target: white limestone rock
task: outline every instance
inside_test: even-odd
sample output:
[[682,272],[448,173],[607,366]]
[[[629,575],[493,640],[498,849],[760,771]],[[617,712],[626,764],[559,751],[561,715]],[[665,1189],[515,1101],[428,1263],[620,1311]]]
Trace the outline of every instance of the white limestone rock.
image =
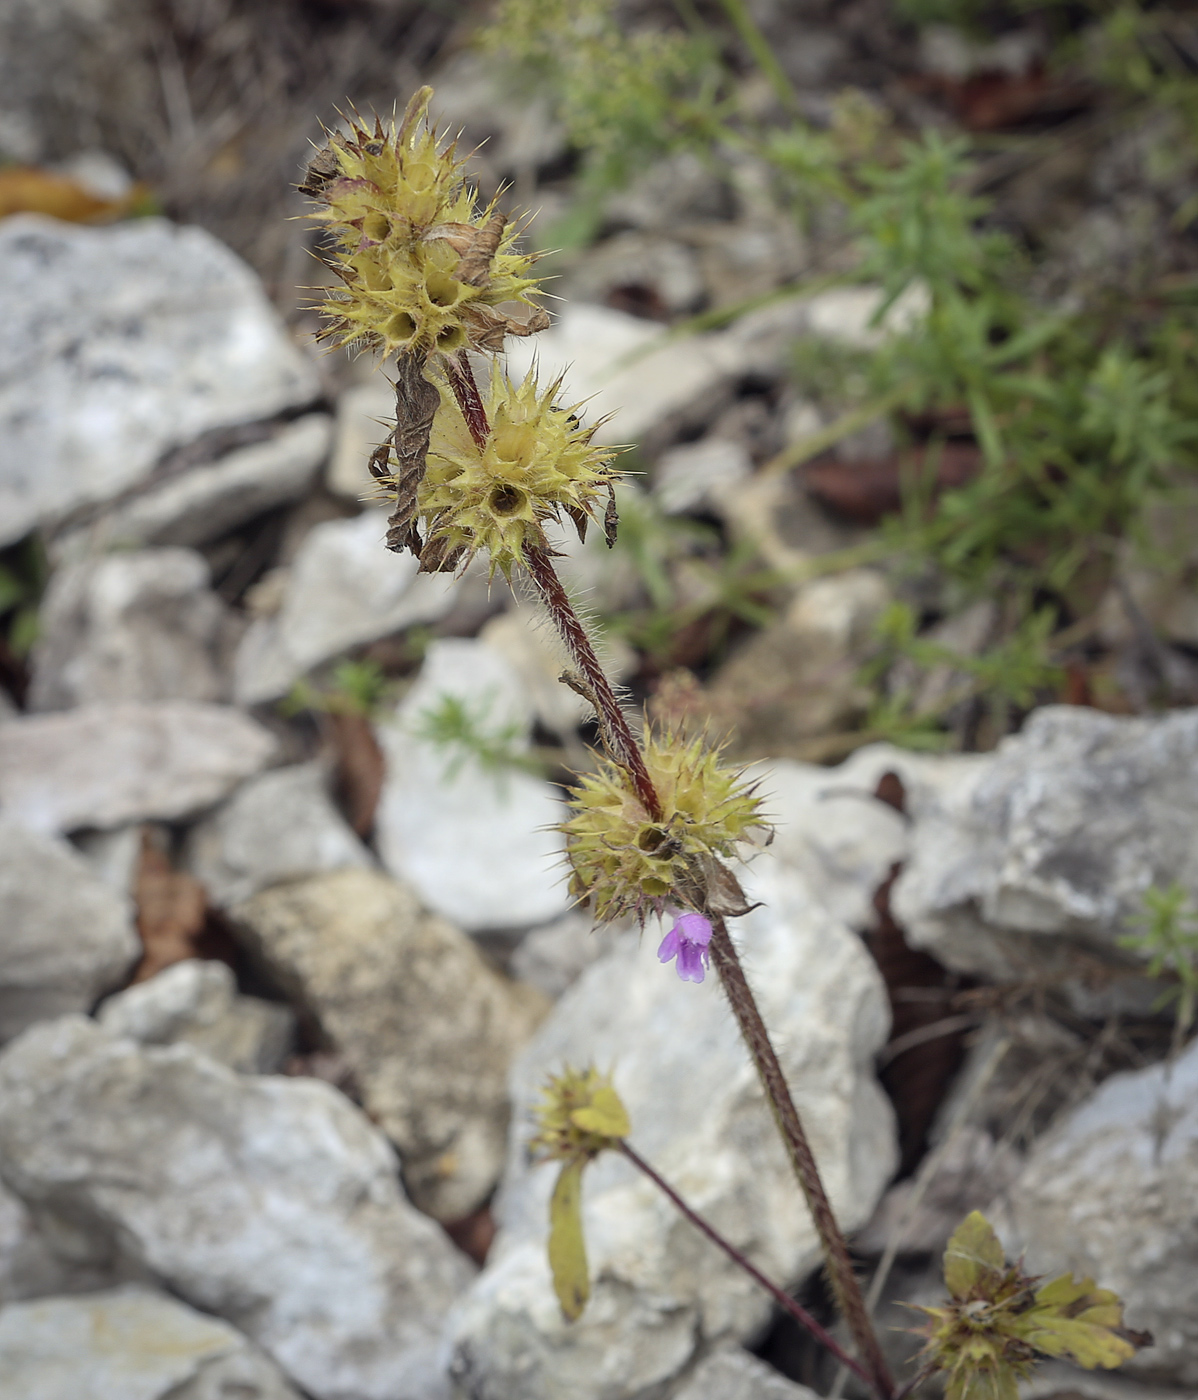
[[49,1297],[0,1308],[0,1396],[7,1400],[225,1400],[301,1400],[275,1366],[232,1327],[147,1287],[132,1286],[78,1297]]
[[300,880],[262,892],[233,912],[240,939],[352,1069],[366,1110],[400,1150],[406,1187],[415,1204],[438,1219],[456,1221],[480,1207],[494,1187],[503,1163],[508,1114],[506,1077],[513,1055],[527,1042],[547,1006],[536,994],[509,981],[489,967],[471,940],[444,920],[423,910],[413,892],[376,871],[345,870]]
[[65,531],[51,541],[51,553],[59,559],[72,559],[107,550],[160,546],[197,546],[213,540],[265,511],[304,496],[327,457],[332,436],[332,421],[328,414],[310,413],[283,424],[258,441],[239,446],[181,470],[153,474],[117,500],[101,509],[89,523]]
[[242,784],[223,805],[190,829],[184,851],[185,866],[202,882],[212,903],[229,908],[270,885],[335,869],[372,866],[373,856],[344,820],[329,796],[324,765],[316,761],[269,771]]
[[1069,1269],[1115,1291],[1125,1301],[1127,1326],[1152,1331],[1155,1345],[1140,1352],[1121,1369],[1130,1376],[1194,1388],[1198,1383],[1198,1218],[1193,1207],[1198,1188],[1198,1044],[1192,1044],[1176,1062],[1111,1076],[1092,1096],[1034,1144],[1026,1168],[1008,1191],[1005,1242],[1011,1255],[1026,1247],[1029,1270],[1055,1275]]
[[718,1350],[703,1361],[675,1394],[672,1400],[818,1400],[816,1394],[807,1387],[791,1381],[746,1351],[739,1349]]
[[170,820],[189,816],[217,802],[243,780],[261,770],[274,755],[277,740],[263,727],[234,708],[188,701],[166,701],[155,703],[90,704],[61,714],[31,715],[0,726],[0,811],[28,829],[44,832],[68,832],[86,827],[109,828],[149,819]]
[[78,507],[106,501],[147,478],[163,455],[213,429],[263,419],[318,397],[316,371],[291,341],[251,270],[203,229],[178,227],[157,217],[92,228],[23,213],[0,225],[0,299],[8,308],[0,348],[0,544],[19,538],[37,525],[59,520]]
[[71,1229],[76,1255],[122,1256],[140,1265],[183,1301],[225,1318],[265,1351],[298,1386],[318,1400],[425,1400],[439,1373],[437,1339],[445,1311],[470,1276],[470,1267],[435,1224],[408,1205],[398,1185],[394,1152],[381,1133],[337,1090],[314,1079],[239,1075],[188,1045],[143,1047],[81,1017],[65,1017],[28,1030],[0,1054],[0,1173],[31,1210],[40,1227]]
[[279,1073],[295,1039],[295,1015],[287,1006],[238,993],[234,974],[226,964],[211,960],[185,959],[107,999],[98,1010],[97,1019],[111,1033],[148,1045],[190,1044],[224,1065],[246,1074]]
[[[530,1115],[545,1076],[568,1064],[609,1066],[631,1117],[633,1145],[769,1277],[796,1284],[818,1263],[819,1247],[756,1076],[713,975],[701,987],[681,982],[655,955],[658,934],[648,931],[641,941],[634,934],[590,967],[563,996],[512,1072],[513,1123],[507,1170],[495,1208],[500,1230],[486,1268],[454,1313],[452,1374],[463,1393],[480,1397],[520,1394],[524,1400],[596,1400],[645,1393],[679,1375],[703,1349],[753,1337],[770,1314],[770,1302],[624,1160],[612,1153],[588,1168],[582,1202],[593,1297],[578,1322],[565,1324],[551,1287],[545,1249],[554,1169],[527,1163]],[[887,1035],[888,1018],[881,978],[860,941],[816,903],[800,877],[765,854],[746,874],[747,889],[764,905],[734,924],[734,932],[804,1120],[839,1219],[850,1231],[869,1217],[897,1162],[892,1109],[873,1079],[871,1059]]]
[[451,574],[418,574],[419,561],[409,554],[399,555],[385,548],[388,511],[373,509],[349,519],[327,521],[313,528],[301,545],[288,576],[281,608],[274,616],[255,619],[242,641],[235,662],[234,694],[239,704],[256,704],[279,698],[308,671],[353,647],[419,623],[435,622],[451,608],[457,583]]
[[547,782],[513,766],[486,766],[464,747],[438,745],[422,734],[430,719],[447,702],[460,704],[476,729],[518,757],[527,748],[532,719],[531,700],[514,671],[498,653],[479,641],[440,640],[429,647],[419,679],[397,709],[394,722],[380,726],[379,735],[386,756],[387,772],[376,823],[377,846],[385,867],[413,887],[427,905],[467,931],[526,927],[560,917],[570,906],[565,884],[564,839],[555,828],[565,811],[555,789]]
[[39,612],[39,636],[33,652],[29,708],[34,711],[56,711],[94,702],[182,700],[215,701],[225,699],[228,687],[224,669],[232,619],[223,603],[211,589],[209,568],[202,556],[188,549],[172,548],[109,555],[60,568],[53,576]]
[[66,843],[27,830],[7,818],[0,818],[0,1007],[0,1044],[35,1022],[75,1011],[88,1012],[101,995],[122,983],[143,951],[134,926],[132,904],[95,874],[87,862]]
[[1135,977],[1131,955],[1116,946],[1150,887],[1179,882],[1198,898],[1198,853],[1191,836],[1198,809],[1193,777],[1198,761],[1198,710],[1175,711],[1154,718],[1118,718],[1080,707],[1052,706],[1036,710],[1019,733],[943,789],[938,803],[916,824],[909,860],[894,890],[893,909],[913,945],[926,948],[953,969],[1002,981],[1024,979],[1034,973],[1061,977],[1097,959],[1142,985],[1140,998],[1146,1011],[1155,994],[1146,979]]

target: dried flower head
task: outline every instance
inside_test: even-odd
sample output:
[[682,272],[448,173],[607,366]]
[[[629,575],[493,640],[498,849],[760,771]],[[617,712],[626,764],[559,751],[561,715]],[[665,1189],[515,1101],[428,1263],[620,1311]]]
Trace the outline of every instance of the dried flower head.
[[[333,134],[311,164],[300,189],[319,203],[312,217],[326,227],[335,249],[327,263],[346,285],[319,306],[329,323],[324,336],[339,345],[356,345],[385,353],[402,350],[449,352],[466,345],[497,351],[507,333],[529,334],[549,324],[543,312],[534,303],[538,281],[529,275],[534,258],[513,249],[518,232],[492,204],[476,214],[476,191],[466,183],[455,143],[444,145],[427,121],[427,108],[433,90],[425,86],[413,98],[398,127],[376,118],[373,132],[354,119],[347,134]],[[498,309],[505,302],[520,302],[534,308],[530,319],[518,322]]]
[[563,824],[568,858],[572,867],[571,892],[581,900],[591,900],[596,918],[602,923],[631,913],[641,920],[670,906],[702,913],[732,914],[745,912],[742,892],[724,861],[736,856],[738,846],[765,829],[760,798],[741,781],[742,773],[721,763],[719,750],[709,747],[701,736],[689,741],[668,731],[649,738],[643,746],[643,759],[663,809],[658,821],[646,810],[626,769],[609,760],[593,773],[585,775],[571,792],[572,816]]
[[609,496],[618,474],[612,466],[615,450],[591,445],[595,427],[582,427],[574,413],[555,404],[560,379],[540,393],[531,373],[516,386],[495,363],[484,401],[489,428],[483,447],[475,439],[454,396],[446,390],[434,422],[425,472],[416,495],[416,512],[426,531],[426,548],[440,560],[464,562],[478,552],[489,554],[492,572],[497,568],[509,579],[513,565],[523,564],[528,546],[546,547],[544,524],[566,513],[582,533]]
[[986,1218],[976,1211],[970,1214],[950,1239],[944,1258],[945,1281],[952,1297],[942,1308],[920,1307],[927,1316],[923,1357],[932,1369],[947,1374],[946,1400],[972,1400],[976,1395],[994,1400],[1018,1400],[1020,1380],[1027,1378],[1039,1357],[1063,1358],[1087,1369],[1117,1367],[1152,1339],[1147,1335],[1123,1328],[1122,1303],[1112,1291],[1097,1288],[1091,1278],[1078,1282],[1068,1274],[1040,1286],[1039,1278],[1026,1274],[1020,1264],[1007,1264],[1002,1246]]

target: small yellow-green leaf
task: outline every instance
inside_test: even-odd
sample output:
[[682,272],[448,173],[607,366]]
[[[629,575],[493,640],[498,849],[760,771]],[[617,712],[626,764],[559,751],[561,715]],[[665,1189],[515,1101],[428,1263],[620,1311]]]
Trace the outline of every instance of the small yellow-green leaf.
[[1122,1302],[1111,1290],[1097,1288],[1090,1277],[1077,1281],[1068,1273],[1041,1287],[1035,1295],[1035,1306],[1021,1317],[1018,1332],[1021,1339],[1041,1353],[1068,1360],[1086,1369],[1117,1367],[1135,1354],[1136,1346],[1116,1330],[1122,1327]]
[[584,1161],[574,1160],[563,1164],[551,1199],[548,1256],[554,1283],[554,1288],[564,1315],[570,1322],[581,1316],[589,1297],[589,1278],[581,1214],[581,1184]]
[[604,1086],[595,1090],[589,1105],[574,1110],[570,1116],[574,1125],[586,1131],[609,1137],[620,1138],[628,1136],[631,1130],[627,1112],[615,1089],[610,1086]]
[[1005,1266],[1005,1256],[1002,1246],[986,1218],[978,1211],[973,1211],[960,1225],[949,1240],[944,1257],[944,1273],[946,1286],[955,1298],[964,1299],[992,1271],[1002,1272]]

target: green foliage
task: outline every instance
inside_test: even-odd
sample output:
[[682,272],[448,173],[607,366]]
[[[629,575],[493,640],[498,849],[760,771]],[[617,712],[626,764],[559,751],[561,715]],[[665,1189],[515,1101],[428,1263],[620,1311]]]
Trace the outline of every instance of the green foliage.
[[0,629],[6,637],[9,649],[18,658],[27,657],[38,636],[38,605],[48,578],[48,566],[44,549],[36,536],[32,536],[6,551],[0,566]]
[[414,733],[443,752],[447,760],[445,775],[449,781],[456,777],[467,761],[473,761],[486,772],[497,776],[515,769],[540,774],[541,766],[524,746],[523,728],[518,722],[496,723],[491,719],[494,695],[481,696],[473,705],[457,695],[444,694],[417,716]]
[[297,682],[278,708],[288,717],[305,711],[373,716],[383,707],[389,697],[391,687],[381,667],[373,660],[347,661],[338,664],[333,670],[330,684],[323,689],[315,687],[307,679]]
[[1154,1010],[1176,1003],[1176,1033],[1179,1044],[1192,1028],[1198,1008],[1198,912],[1192,908],[1188,891],[1176,882],[1165,888],[1151,888],[1144,893],[1144,911],[1133,921],[1139,931],[1119,938],[1119,945],[1147,957],[1147,973],[1151,976],[1170,976],[1176,979],[1176,985],[1169,988],[1156,1000]]
[[[875,324],[904,292],[927,309],[908,330],[867,354],[834,352],[822,344],[797,351],[796,376],[806,392],[845,409],[845,429],[860,425],[861,411],[889,414],[901,443],[917,431],[925,462],[933,468],[939,423],[970,434],[981,450],[980,471],[964,486],[936,491],[933,470],[909,473],[906,508],[886,529],[895,552],[929,566],[959,594],[1000,595],[1023,605],[1003,609],[1009,632],[971,672],[979,686],[995,683],[1016,705],[1025,704],[1052,670],[1054,636],[1091,615],[1113,571],[1119,542],[1138,531],[1146,503],[1198,467],[1198,348],[1188,286],[1155,287],[1121,269],[1053,305],[1033,295],[1034,254],[997,226],[989,202],[975,193],[976,142],[932,131],[898,140],[884,111],[860,94],[841,95],[828,126],[819,130],[796,116],[741,0],[723,4],[730,23],[784,101],[785,115],[763,126],[735,106],[731,76],[719,73],[714,49],[678,35],[636,39],[617,34],[613,0],[506,0],[490,44],[537,59],[554,74],[573,139],[600,164],[618,149],[644,154],[687,144],[715,162],[749,151],[769,164],[798,218],[816,212],[854,240],[855,264],[846,279],[876,283],[884,290]],[[1153,159],[1192,172],[1198,165],[1178,120],[1198,135],[1198,79],[1188,58],[1188,20],[1171,9],[1123,0],[1094,0],[1087,16],[1049,0],[1014,0],[996,9],[1011,19],[1039,11],[1076,69],[1101,84],[1134,122],[1166,114]],[[904,18],[974,28],[996,8],[971,0],[901,0]],[[661,567],[642,557],[640,566],[654,604],[634,640],[659,651],[673,623]],[[648,84],[640,99],[600,100],[585,72],[594,51],[603,54],[593,73],[619,72],[612,92]],[[1175,215],[1179,227],[1198,216],[1198,196]],[[635,164],[606,164],[607,180],[622,178]],[[676,55],[659,73],[649,54]]]
[[565,232],[584,242],[592,233],[597,203],[604,193],[626,182],[643,163],[700,134],[709,140],[716,132],[718,70],[712,44],[700,34],[646,29],[626,30],[617,20],[609,0],[501,0],[481,38],[484,49],[513,65],[522,79],[553,95],[572,144],[585,155],[584,197],[573,226]]
[[920,1308],[927,1316],[923,1356],[930,1371],[946,1373],[946,1400],[1018,1400],[1019,1386],[1042,1356],[1067,1360],[1086,1369],[1115,1368],[1131,1357],[1142,1340],[1123,1331],[1121,1302],[1112,1291],[1097,1288],[1092,1279],[1075,1280],[1069,1273],[1037,1288],[1038,1279],[1025,1273],[1020,1264],[1007,1265],[1002,1246],[986,1218],[975,1210],[958,1228],[950,1240],[944,1256],[945,1284],[951,1296],[944,1306]]
[[528,1146],[536,1159],[562,1163],[550,1202],[548,1256],[556,1295],[565,1318],[572,1322],[580,1316],[589,1300],[590,1286],[582,1220],[581,1197],[583,1169],[605,1150],[617,1150],[631,1129],[626,1109],[608,1077],[592,1067],[577,1072],[567,1065],[561,1074],[548,1077],[536,1115],[538,1131]]

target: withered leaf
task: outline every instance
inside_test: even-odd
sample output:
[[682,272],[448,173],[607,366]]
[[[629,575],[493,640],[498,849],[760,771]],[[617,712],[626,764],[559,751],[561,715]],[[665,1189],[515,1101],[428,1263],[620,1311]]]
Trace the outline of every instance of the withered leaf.
[[475,236],[469,249],[461,256],[457,272],[458,278],[468,285],[483,286],[489,281],[491,264],[498,249],[506,223],[506,216],[497,209],[482,229],[474,231]]
[[581,543],[585,543],[587,528],[590,519],[581,507],[570,504],[565,504],[564,509],[574,525]]
[[613,485],[608,483],[608,501],[604,517],[604,531],[605,541],[609,549],[613,548],[617,540],[619,520],[617,504]]
[[388,522],[387,547],[398,553],[410,548],[417,555],[420,551],[419,537],[415,527],[418,492],[426,471],[426,461],[433,419],[440,404],[440,392],[423,376],[424,359],[410,352],[399,355],[396,365],[396,426],[392,438],[397,465],[394,474],[396,485],[395,507]]
[[299,192],[313,198],[320,199],[327,185],[342,172],[333,148],[330,144],[318,151],[308,165],[303,179],[298,186]]
[[738,880],[731,870],[715,857],[701,852],[694,858],[705,893],[704,906],[708,912],[721,917],[740,917],[758,906],[748,902]]

